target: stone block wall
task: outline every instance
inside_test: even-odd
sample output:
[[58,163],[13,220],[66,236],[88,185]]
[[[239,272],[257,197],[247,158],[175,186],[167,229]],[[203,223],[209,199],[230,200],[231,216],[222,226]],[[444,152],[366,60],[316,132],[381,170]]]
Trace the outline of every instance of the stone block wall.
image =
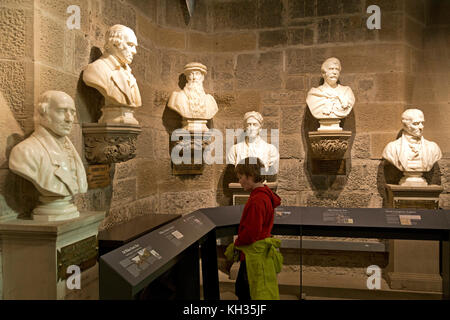
[[[440,205],[446,209],[450,208],[450,200],[449,187],[450,177],[449,173],[450,143],[448,138],[450,130],[450,22],[445,16],[450,10],[450,1],[434,0],[427,3],[426,12],[426,23],[423,32],[423,46],[417,52],[413,71],[412,92],[411,105],[419,108],[425,112],[425,125],[424,136],[428,139],[437,143],[440,147],[443,153],[443,159],[439,161],[436,168],[441,174],[434,177],[436,182],[444,187],[444,191],[440,198]],[[409,38],[413,38],[412,34]]]
[[[212,8],[212,28],[208,37],[215,40],[215,47],[209,49],[220,59],[220,64],[214,66],[213,74],[215,95],[221,109],[214,124],[223,127],[240,123],[245,112],[255,109],[263,114],[268,129],[277,128],[280,132],[280,153],[281,157],[278,192],[286,205],[354,207],[379,207],[383,206],[385,175],[380,153],[387,143],[395,139],[401,127],[401,114],[411,101],[415,68],[421,49],[421,36],[425,21],[425,1],[300,1],[296,0],[272,1],[224,1],[213,1]],[[349,155],[347,176],[311,175],[308,153],[308,132],[316,129],[318,125],[306,106],[306,93],[311,87],[319,85],[321,63],[330,56],[338,57],[342,64],[341,83],[352,88],[356,97],[356,103],[352,112],[343,124],[344,130],[353,131]],[[382,12],[382,30],[369,30],[366,26],[367,15],[366,8],[371,4],[379,5]],[[241,36],[242,41],[234,44],[234,50],[223,49],[222,42],[233,37]]]
[[[197,0],[194,15],[190,17],[183,1],[175,0],[0,0],[0,153],[0,219],[18,215],[29,216],[37,196],[31,184],[8,171],[8,159],[11,148],[32,131],[34,106],[40,94],[49,89],[65,91],[74,98],[79,116],[70,137],[84,159],[83,141],[80,124],[98,120],[99,93],[84,85],[81,79],[82,68],[100,56],[107,27],[119,23],[135,29],[139,44],[132,68],[141,91],[143,105],[135,114],[142,127],[135,159],[111,166],[111,185],[77,197],[76,203],[83,210],[107,210],[107,217],[100,228],[107,228],[138,215],[156,213],[188,213],[198,208],[230,204],[231,196],[226,184],[234,177],[225,164],[206,165],[204,174],[195,176],[172,176],[169,145],[171,132],[182,124],[180,116],[165,107],[171,92],[179,89],[180,76],[186,63],[198,60],[209,68],[204,88],[216,98],[220,110],[209,126],[220,130],[241,128],[244,112],[255,110],[263,113],[266,129],[279,129],[280,165],[278,192],[286,205],[353,207],[381,207],[385,198],[384,189],[387,174],[381,160],[382,148],[397,136],[400,128],[400,116],[404,109],[414,104],[422,106],[427,120],[425,136],[441,145],[445,156],[432,176],[448,190],[448,113],[448,80],[448,71],[441,66],[448,61],[448,22],[437,5],[445,6],[442,0]],[[353,132],[349,153],[347,176],[312,175],[309,167],[307,133],[319,126],[308,110],[305,100],[308,89],[319,84],[321,63],[330,56],[337,56],[342,62],[341,82],[352,87],[356,97],[355,108],[343,124],[344,129]],[[382,30],[368,30],[365,25],[368,15],[365,9],[371,4],[378,4],[382,11]],[[68,5],[78,5],[81,10],[81,29],[69,30],[66,25]],[[441,206],[450,207],[450,200],[444,196]]]

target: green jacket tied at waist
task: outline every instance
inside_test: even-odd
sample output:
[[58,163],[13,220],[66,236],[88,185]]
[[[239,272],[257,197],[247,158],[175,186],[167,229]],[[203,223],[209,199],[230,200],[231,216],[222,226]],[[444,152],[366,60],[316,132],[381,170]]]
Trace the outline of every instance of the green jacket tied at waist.
[[234,242],[227,247],[225,254],[228,260],[237,260],[238,256],[234,254],[234,249],[240,250],[244,253],[246,262],[250,293],[252,300],[279,300],[279,292],[277,279],[277,275],[281,270],[283,262],[283,257],[278,249],[281,244],[281,240],[273,238],[266,238],[245,246],[234,247]]

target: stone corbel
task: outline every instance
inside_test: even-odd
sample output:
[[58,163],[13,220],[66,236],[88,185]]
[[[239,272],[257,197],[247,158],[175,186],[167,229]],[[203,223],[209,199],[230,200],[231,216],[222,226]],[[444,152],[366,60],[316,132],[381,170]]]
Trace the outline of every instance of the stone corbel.
[[140,125],[101,123],[84,123],[82,127],[85,149],[85,156],[89,164],[108,164],[128,161],[136,156],[136,152],[137,136],[142,132]]
[[349,141],[352,135],[351,131],[313,131],[309,133],[310,146],[312,165],[312,173],[320,175],[346,175],[346,167],[345,156],[349,146]]
[[[211,142],[212,134],[208,131],[196,131],[194,132],[183,130],[175,134],[177,138],[171,150],[172,158],[172,173],[175,175],[198,175],[203,173],[204,167],[204,153],[205,149]],[[179,159],[184,160],[180,163],[176,163],[179,161],[174,161],[173,155],[176,155]]]

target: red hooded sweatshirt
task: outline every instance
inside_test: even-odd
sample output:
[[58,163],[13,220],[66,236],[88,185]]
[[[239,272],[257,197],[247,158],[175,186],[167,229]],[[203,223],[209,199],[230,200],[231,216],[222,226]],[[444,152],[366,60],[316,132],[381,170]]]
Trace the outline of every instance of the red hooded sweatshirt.
[[[279,196],[272,192],[270,188],[265,185],[261,187],[256,188],[251,192],[250,197],[247,201],[242,214],[238,231],[238,236],[234,244],[237,246],[249,245],[257,241],[270,237],[274,219],[274,209],[280,205],[281,201]],[[243,255],[241,252],[241,260],[243,260]]]

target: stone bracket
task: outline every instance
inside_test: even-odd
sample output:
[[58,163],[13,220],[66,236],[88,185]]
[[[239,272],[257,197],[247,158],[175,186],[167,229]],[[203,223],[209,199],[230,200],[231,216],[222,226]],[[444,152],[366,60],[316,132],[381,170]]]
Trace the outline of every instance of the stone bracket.
[[142,132],[140,125],[101,123],[84,123],[82,127],[85,149],[85,157],[90,164],[108,164],[128,161],[136,156],[136,152],[137,136]]
[[352,133],[349,131],[313,131],[308,133],[310,145],[310,151],[312,163],[312,174],[333,175],[346,175],[346,165],[345,156],[348,149],[349,143]]
[[188,163],[184,163],[176,164],[172,162],[172,171],[173,175],[197,175],[202,174],[205,166],[204,159],[204,153],[205,149],[211,142],[212,135],[208,132],[186,132],[181,133],[176,136],[182,140],[177,139],[171,147],[171,155],[174,148],[179,149],[174,152],[182,158],[185,156],[185,152],[189,153],[189,159]]

